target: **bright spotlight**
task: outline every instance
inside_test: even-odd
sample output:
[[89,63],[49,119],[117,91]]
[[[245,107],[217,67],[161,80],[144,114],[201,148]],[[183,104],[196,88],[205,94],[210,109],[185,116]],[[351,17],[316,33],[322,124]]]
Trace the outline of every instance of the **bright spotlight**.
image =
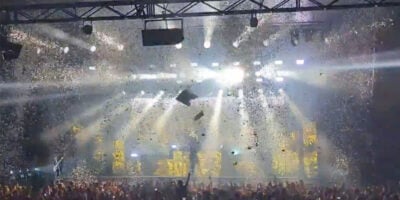
[[90,49],[91,52],[95,52],[97,48],[95,47],[97,46],[91,46]]
[[278,91],[280,93],[282,93],[284,91],[281,87]]
[[211,42],[209,41],[205,41],[204,44],[204,48],[206,48],[206,49],[211,47]]
[[261,62],[259,61],[254,61],[253,64],[254,65],[256,66],[261,65]]
[[284,80],[284,78],[282,77],[277,77],[276,76],[275,81],[279,82],[283,82]]
[[269,46],[269,41],[268,40],[265,40],[264,39],[263,44],[265,47]]
[[165,92],[164,90],[160,90],[159,94],[163,95]]
[[145,95],[145,91],[142,90],[140,93],[142,94],[140,95]]
[[131,155],[130,156],[134,158],[138,157],[139,155],[136,153],[131,153]]
[[176,66],[176,64],[170,64],[171,69],[172,68],[175,68]]
[[235,41],[235,43],[234,41],[232,45],[236,48],[240,47],[239,46],[239,42],[237,41]]
[[93,70],[92,71],[96,70],[96,67],[94,66],[89,66],[89,70]]
[[262,78],[258,78],[257,77],[256,82],[263,82],[263,79]]
[[283,63],[283,61],[281,60],[277,60],[273,63],[275,63],[275,65],[282,65]]
[[299,65],[304,65],[305,61],[301,59],[297,60],[296,59],[296,64]]
[[219,63],[215,62],[213,62],[212,65],[212,67],[218,67],[219,65]]
[[124,45],[121,45],[121,44],[117,46],[118,50],[120,51],[124,50]]
[[261,73],[262,72],[259,71],[255,72],[255,76],[259,77],[260,75],[261,77]]
[[64,49],[63,47],[63,51],[66,55],[69,51],[69,47],[65,47]]
[[191,64],[192,67],[197,67],[199,65],[197,63],[193,62]]
[[222,71],[220,75],[219,76],[217,81],[223,84],[223,85],[230,86],[241,83],[243,81],[245,73],[244,73],[243,69],[236,67],[234,68],[228,68]]
[[172,150],[173,149],[177,149],[177,145],[171,145]]
[[182,47],[182,43],[179,43],[175,45],[176,49],[181,49]]
[[239,66],[240,64],[240,62],[234,62],[233,65],[235,66]]

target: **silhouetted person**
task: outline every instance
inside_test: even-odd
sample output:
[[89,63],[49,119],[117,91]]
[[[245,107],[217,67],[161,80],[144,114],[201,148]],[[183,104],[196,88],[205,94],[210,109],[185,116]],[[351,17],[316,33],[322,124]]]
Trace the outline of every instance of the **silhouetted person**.
[[179,180],[177,184],[176,193],[177,198],[178,200],[182,200],[187,198],[187,191],[188,187],[187,189],[189,183],[190,177],[191,174],[189,172],[188,175],[185,185],[184,185],[182,180]]

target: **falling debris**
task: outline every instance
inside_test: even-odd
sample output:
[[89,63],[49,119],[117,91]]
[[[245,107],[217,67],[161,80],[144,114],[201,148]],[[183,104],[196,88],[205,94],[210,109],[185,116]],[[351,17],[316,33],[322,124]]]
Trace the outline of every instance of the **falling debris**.
[[196,121],[203,117],[204,116],[204,112],[202,111],[200,112],[194,117],[194,121]]
[[190,101],[197,98],[198,96],[194,94],[193,93],[186,89],[187,90],[183,90],[176,98],[176,100],[188,106],[192,105],[191,104]]

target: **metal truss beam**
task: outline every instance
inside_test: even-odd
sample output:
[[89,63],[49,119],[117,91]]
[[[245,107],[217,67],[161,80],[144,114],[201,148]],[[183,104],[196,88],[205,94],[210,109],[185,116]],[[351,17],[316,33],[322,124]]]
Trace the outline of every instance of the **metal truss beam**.
[[174,18],[212,16],[237,15],[263,13],[278,13],[329,10],[382,7],[391,7],[400,6],[400,0],[280,0],[272,5],[271,1],[263,0],[227,0],[223,1],[219,0],[121,0],[109,1],[47,4],[20,5],[14,6],[0,6],[0,24],[21,24],[44,23],[87,21],[120,20],[129,19],[151,19]]

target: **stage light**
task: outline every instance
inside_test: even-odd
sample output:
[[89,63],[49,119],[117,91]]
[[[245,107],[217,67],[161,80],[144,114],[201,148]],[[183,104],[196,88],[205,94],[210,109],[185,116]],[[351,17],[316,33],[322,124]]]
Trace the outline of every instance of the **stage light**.
[[96,70],[96,67],[94,66],[89,66],[89,70],[93,70],[92,71]]
[[219,63],[215,62],[213,62],[212,65],[212,67],[218,67],[219,65]]
[[257,77],[256,82],[263,82],[263,79],[262,78],[258,78]]
[[204,44],[204,48],[208,49],[209,48],[211,47],[211,42],[209,41],[205,41]]
[[275,81],[279,82],[283,82],[284,80],[284,78],[282,77],[277,77],[276,76]]
[[40,169],[38,168],[34,168],[34,171],[40,171]]
[[299,65],[304,65],[305,61],[300,59],[298,60],[296,60],[296,64]]
[[273,63],[276,65],[282,65],[283,63],[283,61],[281,60],[277,60]]
[[11,169],[10,174],[13,174],[13,171]]
[[118,45],[117,47],[119,51],[123,51],[124,49],[124,45],[120,45],[122,44]]
[[225,69],[219,74],[218,79],[217,81],[224,85],[229,86],[235,85],[240,83],[243,81],[245,73],[244,73],[243,69],[236,67],[234,68],[229,68]]
[[63,51],[66,55],[69,51],[69,47],[65,47],[64,49],[63,47]]
[[145,91],[142,90],[140,93],[142,94],[140,95],[145,95]]
[[93,26],[88,24],[84,25],[82,28],[82,32],[88,35],[91,35],[93,32]]
[[95,52],[97,48],[95,47],[97,46],[91,46],[90,49],[91,52]]
[[240,64],[240,62],[234,62],[233,65],[235,66],[239,66]]
[[265,40],[264,39],[263,44],[265,47],[269,46],[269,41],[268,40]]
[[192,67],[197,67],[199,65],[197,63],[193,62],[191,64]]
[[159,94],[161,95],[165,94],[165,91],[164,90],[160,90]]
[[291,38],[291,43],[293,46],[297,46],[299,44],[300,34],[298,30],[292,30],[290,34]]
[[131,153],[131,155],[130,156],[134,158],[137,158],[139,155],[136,153]]
[[179,43],[175,45],[176,49],[181,49],[182,47],[182,43]]
[[172,150],[173,149],[177,149],[177,145],[171,145]]
[[0,37],[0,53],[1,53],[4,60],[6,61],[10,61],[18,58],[22,49],[23,46],[20,44],[9,42],[8,43],[7,39],[2,37],[1,39]]
[[172,68],[175,68],[176,66],[176,64],[170,64],[171,69]]
[[276,75],[281,77],[290,76],[291,72],[289,71],[276,71]]
[[240,47],[239,46],[239,42],[237,41],[235,41],[235,43],[234,41],[232,45],[236,48]]
[[251,14],[250,23],[250,27],[255,28],[258,26],[258,20],[256,16],[256,14]]
[[255,72],[255,76],[259,77],[260,75],[261,77],[261,73],[262,72],[259,71]]
[[255,61],[254,60],[253,65],[258,66],[256,65],[261,65],[261,62],[259,61]]
[[282,93],[284,91],[281,87],[278,91],[280,93]]

